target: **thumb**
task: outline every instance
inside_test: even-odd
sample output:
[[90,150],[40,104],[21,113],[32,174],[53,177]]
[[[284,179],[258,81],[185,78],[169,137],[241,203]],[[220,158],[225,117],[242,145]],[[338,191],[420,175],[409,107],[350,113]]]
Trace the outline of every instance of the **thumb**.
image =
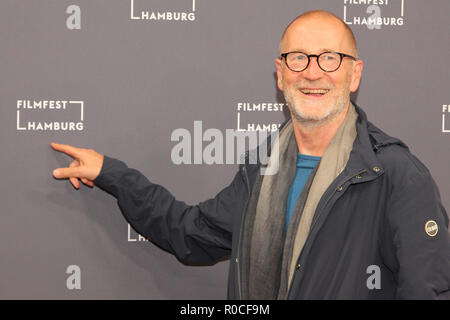
[[74,167],[70,168],[58,168],[53,171],[53,175],[54,177],[59,179],[64,178],[70,178],[74,177],[78,178],[82,177],[82,170],[79,169],[82,167]]

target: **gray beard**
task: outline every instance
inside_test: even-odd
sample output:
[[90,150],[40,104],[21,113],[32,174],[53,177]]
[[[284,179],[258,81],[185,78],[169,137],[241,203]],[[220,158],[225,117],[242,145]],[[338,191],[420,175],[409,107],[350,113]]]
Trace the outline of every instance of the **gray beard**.
[[312,117],[308,117],[298,112],[298,107],[295,103],[290,101],[289,97],[285,96],[286,101],[288,105],[292,119],[302,126],[306,127],[311,128],[319,127],[325,125],[338,116],[345,108],[348,104],[349,101],[345,99],[336,102],[335,106],[323,117],[319,118]]
[[299,103],[295,101],[294,97],[290,94],[289,90],[285,90],[283,93],[286,101],[288,105],[292,119],[300,125],[305,127],[312,128],[319,127],[325,125],[338,116],[348,105],[350,101],[349,96],[341,95],[337,100],[334,105],[325,116],[319,118],[315,117],[308,116],[299,111],[301,110]]

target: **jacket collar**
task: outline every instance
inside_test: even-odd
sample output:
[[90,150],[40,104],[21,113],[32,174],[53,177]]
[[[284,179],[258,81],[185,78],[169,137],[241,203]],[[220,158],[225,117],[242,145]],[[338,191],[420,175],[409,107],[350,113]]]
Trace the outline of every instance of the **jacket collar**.
[[380,161],[377,153],[388,145],[392,145],[396,144],[407,149],[409,148],[400,140],[394,137],[389,136],[367,120],[367,116],[363,109],[352,102],[359,116],[356,124],[357,134],[350,157],[348,164],[348,168],[357,170],[364,169],[368,172],[368,176],[376,177],[381,175],[384,173],[385,169],[383,165]]

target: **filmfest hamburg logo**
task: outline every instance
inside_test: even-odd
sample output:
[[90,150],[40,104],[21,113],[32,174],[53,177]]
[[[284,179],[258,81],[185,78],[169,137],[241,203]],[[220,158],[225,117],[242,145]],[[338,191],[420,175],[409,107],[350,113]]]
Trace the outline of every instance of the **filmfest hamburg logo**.
[[64,100],[17,100],[16,106],[17,118],[16,127],[17,131],[84,131],[84,101]]
[[[283,103],[261,102],[239,102],[236,104],[237,116],[237,125],[236,127],[237,131],[245,132],[246,131],[268,131],[270,132],[277,131],[281,125],[281,123],[276,123],[270,122],[270,123],[263,121],[258,121],[255,117],[256,114],[278,112],[282,112],[287,105]],[[246,114],[251,116],[252,121],[243,121],[242,118]]]
[[379,30],[385,27],[399,27],[405,25],[405,0],[343,0],[344,6],[343,20],[349,25],[360,25],[365,26],[370,30]]
[[181,11],[157,10],[157,11],[148,9],[146,8],[142,9],[142,6],[147,3],[143,0],[130,0],[130,20],[156,21],[183,21],[188,22],[195,21],[196,17],[196,0],[183,0],[183,4],[184,3],[190,7],[185,8]]
[[449,112],[450,114],[450,105],[448,105],[444,104],[443,106],[442,104],[442,132],[445,133],[449,133],[450,131],[450,125],[447,125],[446,115],[448,119],[449,116],[450,118]]
[[129,223],[127,225],[127,229],[128,233],[127,242],[140,242],[149,241],[145,237],[138,233],[133,229]]

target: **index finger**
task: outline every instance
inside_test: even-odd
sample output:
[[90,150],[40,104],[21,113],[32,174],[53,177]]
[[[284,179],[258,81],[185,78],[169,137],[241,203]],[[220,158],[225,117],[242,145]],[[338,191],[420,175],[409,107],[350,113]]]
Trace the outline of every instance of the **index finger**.
[[80,158],[81,149],[69,145],[63,144],[51,143],[50,145],[54,150],[59,151],[65,153],[70,156],[74,158]]

